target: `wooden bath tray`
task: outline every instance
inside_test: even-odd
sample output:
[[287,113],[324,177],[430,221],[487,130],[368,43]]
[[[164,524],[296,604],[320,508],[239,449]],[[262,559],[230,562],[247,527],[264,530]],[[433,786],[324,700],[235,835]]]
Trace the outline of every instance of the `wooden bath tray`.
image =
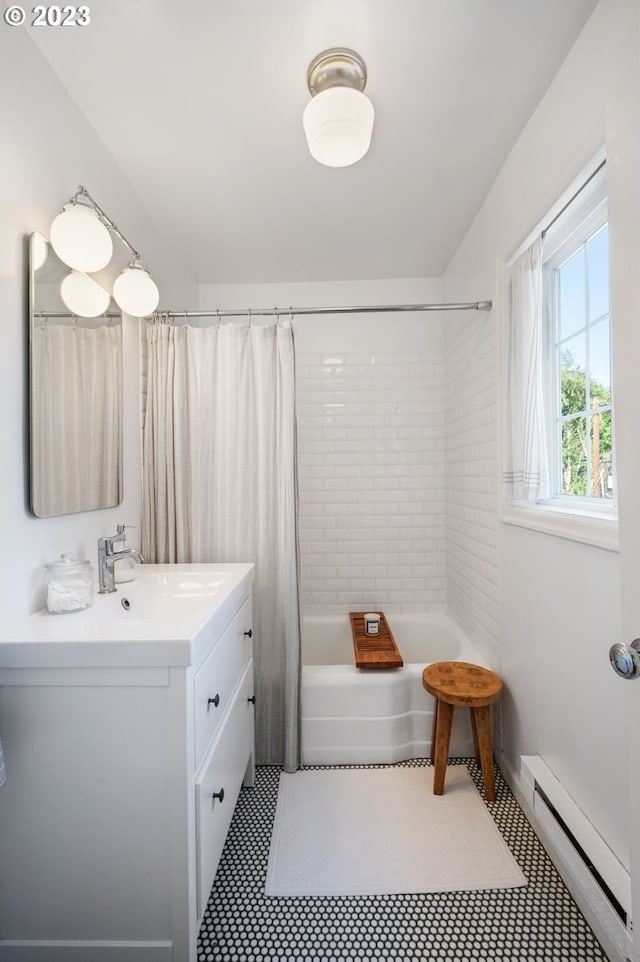
[[370,636],[365,633],[364,612],[350,612],[350,616],[354,649],[355,667],[365,669],[387,669],[403,667],[403,661],[393,635],[383,612],[377,612],[380,616],[380,633],[375,636]]

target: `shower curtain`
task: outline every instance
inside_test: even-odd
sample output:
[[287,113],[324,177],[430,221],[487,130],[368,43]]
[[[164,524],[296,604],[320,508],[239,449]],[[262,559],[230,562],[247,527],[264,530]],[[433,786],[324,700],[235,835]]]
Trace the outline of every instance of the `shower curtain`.
[[255,562],[254,605],[254,648],[256,683],[256,758],[260,764],[282,764],[288,772],[299,766],[300,621],[299,617],[295,423],[294,342],[291,324],[248,325],[235,323],[201,327],[157,319],[147,324],[147,379],[143,418],[143,554],[147,560],[158,562]]
[[31,383],[32,411],[33,503],[35,512],[40,516],[58,515],[117,505],[121,499],[122,393],[121,357],[122,326],[99,323],[95,326],[49,320],[35,327],[32,336],[32,374]]

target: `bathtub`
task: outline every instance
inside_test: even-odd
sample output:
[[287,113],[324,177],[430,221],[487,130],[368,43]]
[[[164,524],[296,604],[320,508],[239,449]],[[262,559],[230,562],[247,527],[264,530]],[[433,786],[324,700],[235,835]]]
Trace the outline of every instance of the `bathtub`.
[[[355,668],[349,616],[305,616],[302,629],[302,760],[304,765],[325,764],[393,763],[411,758],[428,757],[431,749],[431,733],[434,699],[423,689],[421,675],[426,664],[444,660],[458,660],[487,665],[470,641],[450,619],[443,615],[397,615],[386,616],[404,660],[404,668],[389,670],[364,670]],[[474,754],[469,713],[458,710],[455,714],[449,755],[462,757]]]

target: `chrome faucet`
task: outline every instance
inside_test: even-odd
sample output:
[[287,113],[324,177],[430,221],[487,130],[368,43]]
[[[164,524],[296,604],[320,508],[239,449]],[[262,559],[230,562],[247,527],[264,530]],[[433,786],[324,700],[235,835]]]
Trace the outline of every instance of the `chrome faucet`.
[[144,559],[137,549],[124,547],[114,552],[114,545],[121,542],[124,546],[126,537],[124,524],[117,524],[117,535],[98,538],[98,565],[99,593],[110,593],[116,591],[114,566],[116,562],[125,558],[132,558],[139,563],[143,563]]

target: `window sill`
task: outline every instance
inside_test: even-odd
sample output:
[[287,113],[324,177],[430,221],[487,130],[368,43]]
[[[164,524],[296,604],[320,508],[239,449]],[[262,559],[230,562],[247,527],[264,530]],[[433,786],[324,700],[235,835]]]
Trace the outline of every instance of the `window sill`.
[[530,505],[511,503],[503,503],[500,520],[504,523],[523,527],[553,536],[575,541],[617,552],[619,548],[618,519],[614,509],[599,512],[595,511],[575,510],[553,504]]

